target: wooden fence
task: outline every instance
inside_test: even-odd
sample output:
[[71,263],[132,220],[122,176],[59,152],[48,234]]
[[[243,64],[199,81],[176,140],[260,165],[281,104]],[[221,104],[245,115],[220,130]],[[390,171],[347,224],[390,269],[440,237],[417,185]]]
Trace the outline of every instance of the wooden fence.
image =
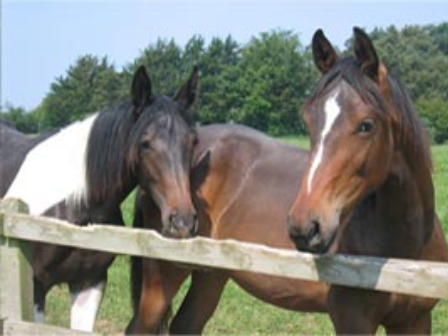
[[341,255],[326,255],[320,256],[283,249],[276,249],[260,245],[229,240],[216,240],[200,237],[182,240],[166,239],[153,230],[134,229],[105,225],[92,225],[85,227],[79,227],[64,221],[49,218],[26,215],[26,205],[15,200],[5,200],[0,205],[0,327],[3,334],[26,334],[30,332],[43,334],[68,333],[66,329],[40,325],[27,322],[32,320],[32,292],[31,269],[26,241],[36,241],[128,255],[148,257],[204,266],[249,271],[273,275],[386,291],[448,299],[448,264],[444,263]]

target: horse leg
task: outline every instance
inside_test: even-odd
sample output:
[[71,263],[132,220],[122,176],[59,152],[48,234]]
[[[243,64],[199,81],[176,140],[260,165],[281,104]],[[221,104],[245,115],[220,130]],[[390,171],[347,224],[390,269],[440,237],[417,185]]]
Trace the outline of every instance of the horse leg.
[[58,263],[62,260],[67,257],[69,249],[55,245],[51,245],[43,243],[37,243],[35,242],[31,244],[32,252],[33,283],[34,305],[34,321],[38,323],[44,323],[46,300],[46,296],[50,290],[55,284],[55,277],[47,270],[51,270],[57,267]]
[[70,329],[85,331],[93,331],[95,320],[106,286],[107,278],[88,288],[84,288],[80,290],[75,288],[74,286],[70,286],[70,293],[72,301],[71,303],[70,324]]
[[171,305],[172,298],[176,295],[180,286],[192,271],[178,267],[173,264],[165,261],[150,259],[143,259],[142,264],[142,288],[137,315],[133,317],[131,322],[126,329],[126,333],[141,334],[153,334],[158,333],[162,322]]
[[[133,317],[127,326],[125,330],[125,334],[131,333],[134,328],[135,321],[138,315],[140,300],[142,289],[143,274],[142,263],[144,259],[139,257],[131,257],[131,289],[133,312]],[[170,306],[164,316],[161,322],[158,330],[160,334],[168,334],[169,330],[169,324],[173,316],[172,311],[172,307]]]
[[45,311],[46,299],[46,295],[48,291],[45,287],[43,283],[35,278],[33,278],[34,296],[34,322],[39,323],[44,323]]
[[333,325],[338,335],[356,334],[371,335],[375,334],[379,326],[379,314],[381,314],[381,303],[378,299],[384,298],[384,294],[371,291],[337,286],[331,286],[328,298],[328,308]]
[[222,293],[228,278],[227,274],[223,272],[215,270],[207,271],[194,271],[192,274],[192,282],[187,294],[170,327],[170,334],[198,334],[202,333],[204,326],[213,314],[219,302]]
[[427,335],[431,334],[432,324],[431,311],[423,314],[416,319],[407,319],[403,324],[395,325],[385,326],[386,332],[389,335],[407,335],[405,334],[412,335],[416,334],[423,335]]

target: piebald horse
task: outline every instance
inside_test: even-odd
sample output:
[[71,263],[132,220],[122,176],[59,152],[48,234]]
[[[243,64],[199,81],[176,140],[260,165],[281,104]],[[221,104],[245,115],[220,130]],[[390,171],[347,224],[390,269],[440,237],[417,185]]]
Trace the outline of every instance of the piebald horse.
[[[105,223],[124,225],[120,205],[127,195],[137,186],[152,196],[161,212],[165,235],[178,238],[189,237],[196,232],[196,215],[190,195],[189,175],[190,171],[190,158],[196,137],[188,110],[197,96],[198,72],[195,68],[187,82],[181,87],[174,99],[153,93],[150,80],[144,67],[140,67],[134,75],[131,91],[131,101],[127,101],[75,123],[49,136],[37,139],[28,139],[17,131],[2,129],[2,141],[0,145],[0,173],[2,189],[1,197],[19,198],[27,203],[31,214],[62,218],[79,225],[87,225],[91,223]],[[71,311],[71,328],[89,331],[93,329],[95,318],[107,282],[107,270],[114,259],[112,254],[39,243],[32,243],[32,264],[34,275],[34,299],[36,311],[35,320],[43,321],[46,294],[55,285],[67,282],[72,300]]]

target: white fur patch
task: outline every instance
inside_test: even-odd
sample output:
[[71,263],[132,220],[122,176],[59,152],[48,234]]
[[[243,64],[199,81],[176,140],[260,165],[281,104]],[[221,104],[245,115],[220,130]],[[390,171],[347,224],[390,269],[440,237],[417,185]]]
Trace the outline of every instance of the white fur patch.
[[100,305],[105,287],[105,282],[101,282],[95,286],[84,290],[77,293],[71,294],[72,299],[70,328],[76,330],[86,331],[90,332],[93,331],[95,319]]
[[338,91],[325,102],[324,113],[325,111],[325,123],[320,138],[320,140],[317,152],[313,160],[308,177],[307,186],[308,193],[312,192],[311,191],[313,178],[318,168],[322,161],[324,149],[325,139],[332,127],[340,112],[340,107],[337,101]]
[[92,126],[97,113],[82,121],[74,123],[41,143],[31,150],[26,157],[14,181],[6,194],[4,198],[18,198],[27,203],[31,214],[40,215],[56,204],[66,199],[70,201],[79,201],[83,198],[86,189],[85,174],[85,159],[87,143]]

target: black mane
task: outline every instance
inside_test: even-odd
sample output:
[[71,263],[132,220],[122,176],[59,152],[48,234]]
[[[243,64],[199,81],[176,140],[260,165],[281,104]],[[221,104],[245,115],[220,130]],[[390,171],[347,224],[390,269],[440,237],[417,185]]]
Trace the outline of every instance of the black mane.
[[108,109],[99,113],[92,127],[89,137],[86,153],[86,175],[88,202],[101,200],[123,192],[131,177],[130,172],[123,157],[128,137],[135,122],[135,118],[133,113],[134,107],[130,102],[124,102],[117,107]]
[[117,107],[100,112],[92,127],[87,147],[86,160],[86,171],[87,193],[89,201],[99,201],[131,191],[126,189],[134,187],[136,183],[134,175],[135,169],[138,162],[138,142],[148,125],[154,123],[167,123],[162,126],[168,128],[170,133],[175,134],[174,125],[174,116],[179,113],[172,100],[164,96],[153,97],[151,104],[138,114],[135,106],[130,102],[123,102]]

